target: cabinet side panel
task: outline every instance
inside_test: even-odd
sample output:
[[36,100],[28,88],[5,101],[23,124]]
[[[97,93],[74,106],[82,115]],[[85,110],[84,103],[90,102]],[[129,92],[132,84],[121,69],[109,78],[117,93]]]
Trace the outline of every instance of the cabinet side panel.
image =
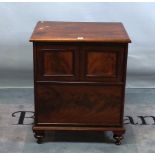
[[126,85],[126,81],[127,67],[128,52],[128,45],[127,43],[124,47],[124,52],[125,50],[124,54],[125,52],[124,56],[123,61],[124,66],[123,64],[123,84],[122,95],[122,99],[121,114],[121,124],[123,127],[124,119],[123,121],[124,115],[124,109],[125,99]]

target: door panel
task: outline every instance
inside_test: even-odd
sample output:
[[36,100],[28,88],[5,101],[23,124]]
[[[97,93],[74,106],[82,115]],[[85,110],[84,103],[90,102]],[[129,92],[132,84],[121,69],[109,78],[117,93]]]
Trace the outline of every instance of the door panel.
[[67,124],[72,123],[78,123],[82,124],[84,123],[89,124],[112,125],[121,125],[121,111],[122,99],[121,101],[122,93],[122,86],[109,85],[107,86],[100,84],[84,84],[86,85],[80,84],[64,84],[66,83],[61,84],[39,83],[36,87],[37,107],[36,111],[37,115],[37,123],[65,123]]
[[44,65],[43,63],[44,67],[44,75],[47,76],[73,76],[74,72],[73,63],[73,55],[74,55],[72,51],[71,50],[69,51],[59,50],[60,49],[56,50],[44,50],[44,59],[43,57]]
[[117,54],[115,53],[109,52],[111,53],[103,52],[91,52],[87,53],[87,73],[86,71],[87,76],[98,76],[111,77],[115,77],[116,73],[116,67],[117,63],[116,62],[117,58]]
[[123,64],[124,54],[124,48],[120,46],[112,46],[108,45],[110,46],[93,46],[83,47],[81,52],[82,54],[82,66],[85,66],[82,72],[83,72],[83,80],[88,81],[100,81],[105,82],[103,81],[118,82],[116,81],[121,82],[122,80],[123,71],[124,67],[122,67],[126,64]]
[[67,46],[56,46],[52,45],[54,46],[39,46],[36,53],[37,57],[37,80],[52,80],[50,81],[64,80],[68,81],[73,80],[77,80],[78,78],[79,58],[78,49],[77,47]]

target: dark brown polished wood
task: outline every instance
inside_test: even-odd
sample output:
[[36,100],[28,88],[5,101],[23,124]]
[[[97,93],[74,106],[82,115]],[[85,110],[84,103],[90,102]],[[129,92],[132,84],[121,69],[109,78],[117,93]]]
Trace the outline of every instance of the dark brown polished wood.
[[112,131],[117,144],[119,144],[123,137],[125,130],[123,126],[124,102],[125,92],[126,72],[128,48],[128,43],[131,42],[122,24],[120,23],[106,23],[84,22],[51,22],[48,21],[44,22],[38,22],[30,39],[33,43],[34,65],[34,84],[35,106],[35,120],[33,130],[38,143],[41,143],[46,131],[61,130],[73,130],[80,131],[78,130],[97,131]]

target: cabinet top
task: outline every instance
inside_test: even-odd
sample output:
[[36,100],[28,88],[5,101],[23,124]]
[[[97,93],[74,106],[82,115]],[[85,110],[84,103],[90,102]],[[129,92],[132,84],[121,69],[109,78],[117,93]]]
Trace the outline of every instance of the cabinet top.
[[114,22],[64,22],[46,21],[39,21],[36,26],[34,30],[30,39],[31,42],[104,42],[123,43],[130,43],[131,41],[122,23]]

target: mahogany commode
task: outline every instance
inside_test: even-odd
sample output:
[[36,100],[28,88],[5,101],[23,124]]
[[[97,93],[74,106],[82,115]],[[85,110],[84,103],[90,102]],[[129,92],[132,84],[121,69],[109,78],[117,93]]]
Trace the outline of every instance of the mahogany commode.
[[117,144],[119,145],[125,131],[123,124],[124,103],[125,93],[126,72],[128,49],[128,45],[131,41],[122,24],[120,23],[112,23],[80,22],[54,22],[47,21],[43,22],[38,22],[30,39],[33,44],[34,68],[34,85],[35,107],[35,116],[33,130],[38,143],[40,143],[44,137],[45,131],[62,130],[75,130],[108,131],[112,131]]

